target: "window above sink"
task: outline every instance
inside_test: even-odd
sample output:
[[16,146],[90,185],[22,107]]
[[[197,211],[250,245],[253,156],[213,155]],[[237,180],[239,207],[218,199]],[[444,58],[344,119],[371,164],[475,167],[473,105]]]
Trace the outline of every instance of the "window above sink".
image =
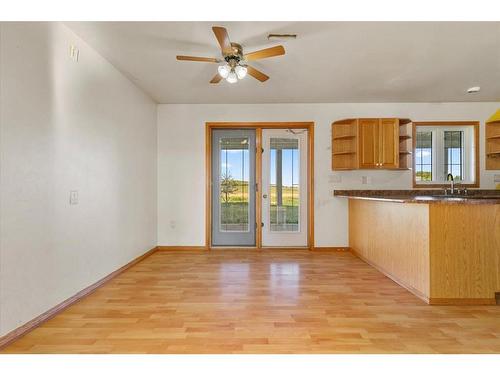
[[447,174],[453,174],[455,184],[467,187],[479,187],[479,122],[460,122],[414,122],[413,127],[413,187],[448,187],[450,183],[447,179]]

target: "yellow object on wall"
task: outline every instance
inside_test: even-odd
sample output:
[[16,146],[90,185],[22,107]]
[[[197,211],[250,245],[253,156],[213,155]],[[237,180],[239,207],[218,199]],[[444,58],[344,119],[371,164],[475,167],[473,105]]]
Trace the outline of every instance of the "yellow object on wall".
[[498,109],[486,122],[486,123],[499,122],[500,122],[500,109]]

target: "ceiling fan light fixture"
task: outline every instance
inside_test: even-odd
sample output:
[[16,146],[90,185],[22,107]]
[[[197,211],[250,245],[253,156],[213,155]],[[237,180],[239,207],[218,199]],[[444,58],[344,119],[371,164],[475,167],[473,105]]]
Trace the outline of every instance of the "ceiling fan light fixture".
[[231,71],[226,78],[227,82],[232,83],[236,83],[238,80],[238,78],[234,70],[231,70]]
[[[218,26],[213,26],[212,30],[220,47],[222,58],[176,55],[177,60],[184,61],[190,61],[210,63],[217,63],[217,72],[209,82],[216,85],[224,79],[230,83],[235,83],[249,75],[261,82],[267,81],[270,77],[257,69],[247,64],[247,61],[253,61],[277,56],[281,56],[285,54],[285,50],[282,45],[266,48],[248,53],[244,53],[243,48],[240,44],[230,41],[226,28]],[[297,36],[291,33],[290,35],[268,35],[271,37],[294,38]]]
[[235,67],[235,72],[239,80],[243,79],[246,76],[247,72],[247,67],[245,66],[239,65]]
[[218,72],[221,77],[225,79],[228,78],[229,75],[231,70],[229,66],[226,64],[222,65],[221,64],[218,68]]

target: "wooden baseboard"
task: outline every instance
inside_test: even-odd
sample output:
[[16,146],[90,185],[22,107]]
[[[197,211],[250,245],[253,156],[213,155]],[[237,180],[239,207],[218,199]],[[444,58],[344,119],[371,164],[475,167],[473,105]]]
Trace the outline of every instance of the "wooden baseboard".
[[8,333],[0,338],[0,349],[6,346],[25,335],[42,324],[73,304],[79,301],[96,290],[104,284],[157,251],[157,247],[155,247],[116,270],[103,278],[84,289],[45,312],[19,327]]
[[205,246],[157,246],[157,250],[160,251],[203,251],[210,250]]
[[429,305],[496,305],[497,303],[495,298],[429,298]]
[[367,259],[356,251],[354,248],[350,248],[351,253],[370,265],[371,266],[401,286],[409,291],[417,297],[422,300],[428,304],[430,304],[429,298],[418,290],[408,285],[396,277],[392,275],[383,268],[371,261]]
[[316,247],[312,248],[306,247],[263,247],[259,248],[251,246],[245,247],[218,246],[213,246],[209,247],[203,246],[159,246],[156,248],[160,251],[196,251],[219,250],[232,250],[230,251],[238,250],[249,251],[272,250],[303,250],[326,251],[349,251],[349,247]]
[[351,250],[350,247],[346,246],[347,247],[314,247],[310,249],[313,251],[327,251],[325,252],[332,251],[349,251]]

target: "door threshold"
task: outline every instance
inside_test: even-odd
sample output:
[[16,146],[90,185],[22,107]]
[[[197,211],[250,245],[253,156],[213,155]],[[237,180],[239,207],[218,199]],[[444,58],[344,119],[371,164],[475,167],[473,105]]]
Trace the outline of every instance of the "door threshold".
[[261,247],[259,248],[255,246],[236,246],[238,247],[232,246],[212,246],[207,249],[212,250],[311,250],[310,247],[306,246],[293,246],[289,247],[271,246],[267,246]]
[[259,249],[255,246],[211,246],[210,245],[209,250],[254,250]]
[[309,246],[289,246],[285,247],[281,246],[264,246],[260,248],[263,250],[311,250]]

